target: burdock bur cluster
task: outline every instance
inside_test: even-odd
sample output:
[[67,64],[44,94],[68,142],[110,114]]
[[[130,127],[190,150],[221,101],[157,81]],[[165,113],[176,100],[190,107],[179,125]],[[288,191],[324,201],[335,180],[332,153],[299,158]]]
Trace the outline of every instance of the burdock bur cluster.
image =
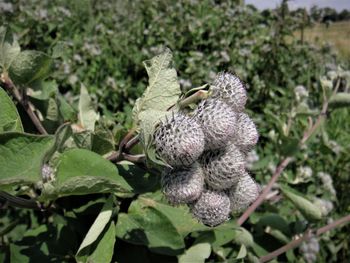
[[181,112],[176,113],[169,119],[160,123],[155,131],[154,140],[157,154],[173,168],[166,168],[162,175],[162,190],[166,198],[172,205],[187,204],[193,216],[206,225],[215,226],[227,221],[231,212],[238,213],[248,207],[259,195],[260,187],[246,171],[246,155],[256,145],[259,136],[255,125],[248,115],[243,112],[247,99],[247,92],[239,78],[229,73],[221,73],[216,78],[211,87],[211,94],[208,99],[202,101],[194,111],[189,113]]

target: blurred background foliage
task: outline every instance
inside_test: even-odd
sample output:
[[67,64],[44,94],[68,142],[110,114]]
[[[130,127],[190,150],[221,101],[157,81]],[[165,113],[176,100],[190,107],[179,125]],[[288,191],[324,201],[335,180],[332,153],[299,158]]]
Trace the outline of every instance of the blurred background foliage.
[[[261,135],[257,150],[251,154],[250,168],[257,181],[263,185],[269,180],[281,157],[293,154],[296,160],[284,171],[280,181],[289,184],[320,205],[325,216],[322,221],[311,226],[321,225],[350,212],[349,182],[350,172],[350,117],[348,108],[333,108],[328,112],[326,125],[322,125],[319,133],[307,147],[296,151],[296,145],[308,125],[308,117],[316,116],[320,110],[323,98],[322,90],[334,87],[339,79],[339,91],[348,93],[350,84],[349,57],[321,41],[308,41],[313,24],[329,21],[315,11],[305,15],[304,10],[290,11],[286,0],[278,9],[261,11],[237,1],[192,0],[166,1],[137,0],[133,1],[84,0],[68,1],[13,0],[0,2],[1,24],[6,26],[14,32],[23,49],[32,49],[46,52],[55,58],[54,71],[49,80],[73,107],[77,107],[81,85],[86,86],[101,117],[98,126],[109,130],[116,144],[120,141],[120,130],[126,131],[132,127],[131,111],[134,103],[147,86],[147,75],[142,62],[161,52],[165,46],[172,50],[181,88],[184,92],[212,81],[216,74],[221,71],[234,72],[246,83],[249,95],[248,108],[259,129]],[[58,200],[59,207],[64,207],[66,217],[5,207],[1,211],[1,236],[2,252],[8,251],[12,241],[24,246],[32,243],[31,236],[39,235],[44,240],[55,237],[57,243],[65,244],[52,250],[46,248],[45,253],[63,255],[49,262],[72,261],[80,243],[105,201],[103,194],[83,197],[66,197]],[[303,216],[274,189],[268,200],[255,212],[244,226],[254,237],[254,245],[234,241],[234,237],[225,239],[224,233],[212,231],[201,233],[194,232],[185,238],[186,247],[190,248],[201,240],[210,240],[209,235],[217,235],[218,243],[213,245],[209,261],[214,262],[239,258],[243,244],[250,248],[244,257],[248,260],[277,248],[289,241],[296,234],[301,233],[310,225]],[[350,226],[346,226],[341,229],[332,231],[319,238],[320,250],[316,262],[346,262],[350,255],[349,238]],[[118,262],[138,262],[136,258],[142,254],[142,259],[151,262],[175,262],[177,257],[161,255],[144,244],[140,246],[117,238],[114,257]],[[311,262],[296,249],[281,257],[280,261],[299,262]],[[120,210],[125,212],[131,200],[120,202]],[[51,132],[55,131],[60,123],[50,123],[47,127]],[[29,234],[27,228],[37,227]],[[334,33],[330,38],[342,37]],[[152,187],[146,187],[147,191],[154,191]],[[0,258],[7,260],[4,253]],[[16,255],[11,255],[11,259],[16,259]],[[41,247],[37,240],[35,246]]]

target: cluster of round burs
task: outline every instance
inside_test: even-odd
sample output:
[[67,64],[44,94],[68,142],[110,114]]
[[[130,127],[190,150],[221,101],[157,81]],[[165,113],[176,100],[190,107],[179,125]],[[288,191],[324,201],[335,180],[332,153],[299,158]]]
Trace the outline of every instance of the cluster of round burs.
[[162,191],[169,202],[174,205],[187,204],[190,208],[192,214],[205,225],[216,226],[228,220],[230,213],[237,213],[247,208],[259,195],[260,187],[246,171],[246,161],[247,155],[258,142],[258,132],[255,125],[248,115],[243,112],[247,99],[246,89],[239,78],[229,73],[221,73],[216,78],[211,88],[211,96],[207,99],[202,101],[194,111],[189,113],[181,112],[176,113],[170,118],[159,124],[154,135],[154,141],[157,154],[173,168],[166,168],[162,175]]

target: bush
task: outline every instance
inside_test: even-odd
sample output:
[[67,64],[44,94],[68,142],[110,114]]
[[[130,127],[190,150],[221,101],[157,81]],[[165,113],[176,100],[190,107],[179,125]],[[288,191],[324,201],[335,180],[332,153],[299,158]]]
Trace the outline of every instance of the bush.
[[[42,262],[115,262],[188,262],[192,260],[213,262],[238,259],[255,260],[288,243],[308,229],[316,229],[349,213],[350,201],[346,191],[349,178],[349,90],[350,76],[346,62],[339,60],[328,47],[317,47],[295,41],[292,37],[295,20],[284,7],[262,14],[252,7],[217,1],[155,1],[139,0],[128,3],[120,1],[18,1],[10,2],[0,8],[2,24],[7,24],[8,29],[1,27],[0,60],[1,68],[0,111],[0,189],[2,221],[0,225],[1,241],[0,258],[5,262],[26,262],[30,259]],[[249,152],[251,174],[259,184],[274,188],[247,221],[235,214],[224,224],[211,228],[193,219],[187,206],[170,206],[160,192],[160,174],[167,165],[158,155],[152,141],[157,124],[172,111],[184,110],[191,112],[203,98],[211,94],[216,74],[222,71],[233,72],[246,83],[248,97],[247,112],[257,126],[260,136],[256,152]],[[341,230],[333,230],[318,237],[319,250],[315,260],[337,262],[349,258],[348,238],[349,226]],[[282,261],[299,261],[312,259],[301,250],[290,250],[277,258]],[[283,160],[289,165],[283,169],[277,184],[268,184],[278,165]],[[163,47],[168,46],[173,53]]]

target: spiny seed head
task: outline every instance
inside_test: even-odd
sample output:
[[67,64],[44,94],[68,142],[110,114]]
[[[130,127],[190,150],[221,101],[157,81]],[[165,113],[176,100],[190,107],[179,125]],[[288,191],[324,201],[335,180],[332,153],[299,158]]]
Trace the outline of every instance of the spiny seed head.
[[247,93],[243,83],[238,77],[232,74],[223,72],[223,73],[218,74],[213,83],[212,89],[213,91],[213,97],[217,97],[224,101],[234,109],[234,111],[239,112],[243,111],[247,100]]
[[198,200],[190,205],[190,208],[193,215],[196,218],[204,224],[212,227],[220,224],[228,220],[230,212],[230,201],[228,196],[222,191],[216,191],[207,189],[202,192],[202,194]]
[[235,130],[236,121],[237,115],[227,104],[220,100],[216,99],[208,99],[201,102],[195,112],[195,117],[198,122],[201,126],[203,130],[205,137],[205,150],[214,150],[222,147],[226,145],[229,140],[233,138]]
[[205,180],[208,185],[214,189],[220,190],[229,188],[238,183],[240,177],[245,171],[245,160],[244,156],[236,146],[232,144],[228,146],[222,150],[207,151],[203,153],[199,160],[202,165],[205,177]]
[[237,123],[235,132],[233,140],[233,143],[237,145],[241,150],[247,153],[248,152],[257,144],[259,137],[259,135],[256,127],[254,123],[250,117],[245,113],[239,113],[237,117]]
[[161,157],[171,166],[177,167],[178,166],[188,166],[195,162],[202,153],[204,149],[204,135],[201,126],[196,122],[194,118],[189,117],[180,113],[176,113],[170,118],[160,124],[156,130],[154,137],[155,146],[157,154]]
[[166,169],[162,175],[161,184],[163,193],[169,202],[174,205],[193,202],[199,198],[203,190],[204,184],[204,178],[202,169],[198,163],[195,163],[191,166],[178,169]]
[[251,176],[247,173],[245,173],[245,174],[241,176],[236,186],[233,186],[229,191],[229,196],[231,203],[231,210],[236,213],[238,213],[244,210],[245,209],[253,202],[258,198],[260,191],[260,187]]

